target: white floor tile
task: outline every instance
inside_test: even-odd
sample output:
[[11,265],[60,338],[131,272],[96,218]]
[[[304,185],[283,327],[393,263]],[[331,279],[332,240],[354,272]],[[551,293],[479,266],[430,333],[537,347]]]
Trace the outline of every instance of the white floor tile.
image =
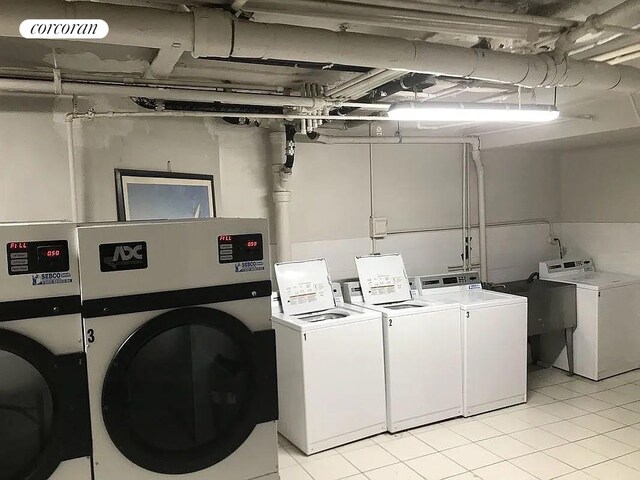
[[417,438],[421,440],[436,450],[440,451],[456,447],[470,443],[468,439],[454,432],[448,428],[427,432],[417,435]]
[[541,452],[539,452],[534,454],[517,458],[510,462],[541,480],[548,480],[574,472],[574,468],[547,455]]
[[622,374],[617,377],[618,378],[625,381],[630,383],[632,382],[636,382],[640,380],[640,369],[638,369]]
[[514,414],[517,418],[530,425],[533,427],[537,427],[539,426],[557,422],[563,420],[556,416],[542,411],[537,407],[515,412]]
[[540,427],[544,430],[560,437],[570,442],[573,442],[597,435],[597,433],[593,431],[569,421],[564,421],[551,424]]
[[398,463],[398,459],[392,455],[387,451],[378,445],[374,445],[344,453],[343,456],[360,471],[363,472],[379,468],[396,463]]
[[395,439],[391,441],[380,444],[381,446],[395,457],[402,461],[404,461],[437,452],[436,450],[414,436],[410,436],[403,438]]
[[640,413],[640,401],[636,402],[634,402],[630,404],[625,405],[624,408],[632,411]]
[[611,389],[629,383],[631,383],[618,376],[614,377],[610,377],[606,379],[599,381],[598,384],[601,385],[607,389]]
[[624,428],[607,433],[607,436],[614,439],[630,445],[636,448],[640,449],[640,430],[632,427],[626,427]]
[[339,453],[343,453],[351,451],[370,446],[376,445],[376,443],[371,438],[365,439],[347,444],[334,449]]
[[303,464],[303,468],[312,476],[314,480],[335,480],[358,474],[358,470],[341,455],[334,455],[332,456],[310,461]]
[[637,450],[636,448],[604,435],[600,435],[595,437],[590,438],[577,442],[576,444],[584,447],[595,452],[605,456],[609,459],[614,459],[614,458],[629,454]]
[[559,477],[557,477],[557,480],[594,480],[595,478],[581,471],[575,471],[575,472]]
[[295,466],[280,469],[280,476],[281,480],[313,480],[313,479],[302,466],[296,464]]
[[613,406],[611,404],[588,396],[584,396],[575,398],[567,400],[566,399],[566,403],[586,411],[594,413],[603,410],[609,409]]
[[625,394],[616,392],[612,390],[608,390],[600,392],[593,394],[591,394],[590,397],[600,400],[615,406],[620,406],[632,403],[637,400]]
[[512,464],[508,462],[502,462],[497,464],[491,465],[474,471],[473,473],[483,480],[536,480],[536,477],[535,477]]
[[640,386],[633,384],[624,385],[613,389],[611,391],[625,395],[633,399],[633,401],[640,401]]
[[580,408],[576,407],[565,402],[558,402],[538,407],[538,410],[555,416],[565,420],[588,414],[589,412]]
[[503,436],[492,438],[477,443],[479,445],[506,460],[530,454],[536,452],[533,448],[519,441],[508,435],[503,435]]
[[562,438],[545,431],[539,428],[534,428],[522,431],[511,434],[512,437],[528,445],[537,450],[543,450],[565,444],[568,442]]
[[447,457],[469,470],[472,470],[503,461],[500,457],[486,449],[476,444],[470,444],[448,450],[443,452]]
[[294,466],[298,464],[291,454],[283,447],[280,446],[278,449],[278,460],[279,468],[283,469],[289,467]]
[[612,460],[601,464],[596,465],[585,470],[586,473],[600,480],[638,480],[640,477],[637,470]]
[[618,458],[615,460],[620,463],[635,469],[640,472],[640,450],[635,452]]
[[395,434],[388,433],[384,433],[376,436],[371,439],[374,443],[379,444],[385,443],[389,441],[398,440],[396,439],[411,437],[414,431],[409,432],[408,430],[404,432],[400,432]]
[[572,390],[567,389],[560,385],[552,385],[554,386],[545,387],[537,389],[538,392],[557,400],[564,400],[576,397],[581,396],[581,394]]
[[533,406],[539,406],[555,402],[556,400],[547,395],[545,395],[537,391],[531,391],[527,396],[527,404]]
[[354,476],[345,477],[344,480],[368,480],[368,479],[364,474],[360,473],[361,474],[352,475]]
[[462,474],[453,476],[448,478],[447,480],[477,480],[481,477],[476,476],[473,472],[467,472]]
[[562,385],[565,388],[575,391],[584,395],[586,395],[599,392],[607,389],[607,387],[603,386],[598,383],[580,379],[566,383]]
[[288,452],[298,463],[303,464],[313,461],[338,455],[338,453],[335,449],[331,449],[308,456],[301,451],[295,446],[285,447]]
[[596,414],[591,414],[584,416],[575,418],[569,421],[594,431],[600,434],[605,433],[624,427],[624,425],[622,424]]
[[626,425],[632,425],[640,423],[640,413],[633,411],[629,410],[625,407],[615,407],[611,409],[598,412],[598,416],[599,415],[604,417]]
[[589,467],[593,465],[607,461],[609,458],[579,445],[573,443],[549,449],[545,451],[546,454],[579,470]]
[[474,442],[493,437],[499,436],[503,433],[482,422],[474,421],[453,426],[449,428],[455,432]]
[[434,454],[407,461],[406,464],[415,471],[426,479],[431,480],[440,480],[460,474],[465,473],[466,469],[448,458],[441,453]]
[[366,472],[366,478],[373,480],[424,480],[421,476],[403,463],[399,463],[378,469]]
[[481,419],[480,421],[505,434],[508,434],[531,428],[530,424],[524,422],[518,418],[512,413],[501,415]]

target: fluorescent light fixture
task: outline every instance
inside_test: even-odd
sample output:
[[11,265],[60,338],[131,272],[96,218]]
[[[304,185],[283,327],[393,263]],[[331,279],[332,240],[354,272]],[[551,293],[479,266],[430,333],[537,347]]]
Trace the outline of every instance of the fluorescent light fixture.
[[440,122],[506,122],[549,122],[559,118],[559,112],[554,106],[546,105],[529,105],[507,104],[477,103],[415,102],[398,102],[390,107],[388,117],[394,120],[403,121]]

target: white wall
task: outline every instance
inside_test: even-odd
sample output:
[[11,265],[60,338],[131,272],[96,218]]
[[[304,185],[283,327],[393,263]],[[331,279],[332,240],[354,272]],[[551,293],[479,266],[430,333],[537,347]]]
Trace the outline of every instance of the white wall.
[[[388,217],[391,230],[458,226],[461,222],[461,148],[456,146],[380,145],[329,146],[299,142],[291,187],[293,195],[291,220],[294,258],[326,257],[335,280],[355,276],[353,256],[372,253],[372,243],[368,235],[372,195],[376,215]],[[166,169],[169,160],[173,171],[213,174],[216,180],[218,214],[222,216],[269,216],[271,211],[270,161],[267,130],[233,126],[216,119],[102,119],[79,122],[75,127],[80,221],[114,220],[116,216],[113,168]],[[64,114],[72,108],[68,100],[53,101],[45,98],[5,97],[0,104],[0,138],[4,170],[0,180],[0,221],[20,221],[69,218],[70,210]],[[534,150],[514,148],[484,151],[487,175],[487,204],[489,221],[518,220],[537,217],[557,219],[559,210],[557,161]],[[546,225],[489,228],[491,279],[498,281],[527,276],[539,260],[552,256]],[[394,235],[375,243],[377,252],[403,252],[410,274],[436,273],[461,263],[462,243],[461,230]],[[133,105],[128,99],[98,98],[82,104],[81,108],[92,106],[99,110],[132,109]],[[472,232],[474,261],[478,259],[477,232]],[[475,185],[472,191],[472,211],[476,210]],[[373,196],[370,183],[370,167],[373,166]]]
[[598,269],[634,274],[640,273],[640,177],[640,143],[604,146],[599,148],[577,149],[563,153],[562,159],[562,220],[559,231],[568,250],[568,256],[586,256],[593,257]]

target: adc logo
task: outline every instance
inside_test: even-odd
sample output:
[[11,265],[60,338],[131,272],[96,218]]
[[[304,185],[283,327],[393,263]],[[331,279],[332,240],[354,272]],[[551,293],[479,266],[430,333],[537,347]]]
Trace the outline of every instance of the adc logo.
[[99,248],[100,254],[100,268],[102,272],[108,272],[128,270],[143,269],[148,268],[147,251],[147,247],[146,242],[129,242],[127,243],[101,244]]

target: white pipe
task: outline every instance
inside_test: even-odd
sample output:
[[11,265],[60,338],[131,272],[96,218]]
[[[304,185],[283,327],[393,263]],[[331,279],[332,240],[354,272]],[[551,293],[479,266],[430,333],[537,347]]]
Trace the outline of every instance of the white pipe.
[[337,86],[326,90],[326,95],[331,97],[335,96],[345,89],[353,86],[362,82],[367,79],[378,75],[386,71],[383,69],[373,69]]
[[561,55],[541,54],[521,55],[517,54],[349,32],[337,32],[314,28],[253,22],[235,18],[232,14],[220,10],[196,8],[191,13],[169,12],[163,10],[79,2],[70,4],[59,0],[28,2],[20,0],[5,0],[0,5],[0,36],[19,36],[18,27],[23,18],[104,18],[110,26],[109,36],[102,43],[159,48],[165,48],[177,43],[196,57],[243,58],[274,59],[343,64],[371,68],[393,69],[486,80],[535,88],[552,86],[583,87],[602,91],[613,90],[627,93],[640,91],[640,70],[629,66],[601,64],[570,59]]
[[286,171],[283,166],[283,161],[285,150],[285,140],[283,132],[274,132],[269,135],[271,147],[272,164],[273,184],[272,198],[274,203],[274,218],[276,239],[276,261],[281,262],[290,261],[292,257],[291,249],[290,218],[289,206],[291,199],[291,193],[288,186],[291,176],[291,171]]
[[480,267],[481,280],[485,282],[489,281],[488,273],[489,269],[488,265],[487,242],[486,198],[485,187],[485,170],[481,158],[479,145],[472,145],[471,150],[471,156],[476,168],[477,176],[478,202],[479,235]]
[[78,222],[77,192],[75,166],[76,162],[75,159],[73,123],[74,121],[74,116],[70,114],[65,117],[67,138],[68,160],[68,165],[70,185],[70,195],[72,218],[70,219],[74,222]]
[[384,137],[372,136],[368,137],[356,136],[335,136],[319,134],[313,140],[316,142],[326,144],[462,144],[479,145],[479,138],[467,136],[457,137],[418,137],[404,136]]
[[466,256],[466,242],[468,234],[467,229],[467,223],[468,225],[467,217],[468,213],[467,208],[467,197],[468,193],[467,188],[467,173],[468,151],[469,146],[466,144],[463,145],[462,174],[462,240],[463,262],[463,270],[467,272],[468,260]]

